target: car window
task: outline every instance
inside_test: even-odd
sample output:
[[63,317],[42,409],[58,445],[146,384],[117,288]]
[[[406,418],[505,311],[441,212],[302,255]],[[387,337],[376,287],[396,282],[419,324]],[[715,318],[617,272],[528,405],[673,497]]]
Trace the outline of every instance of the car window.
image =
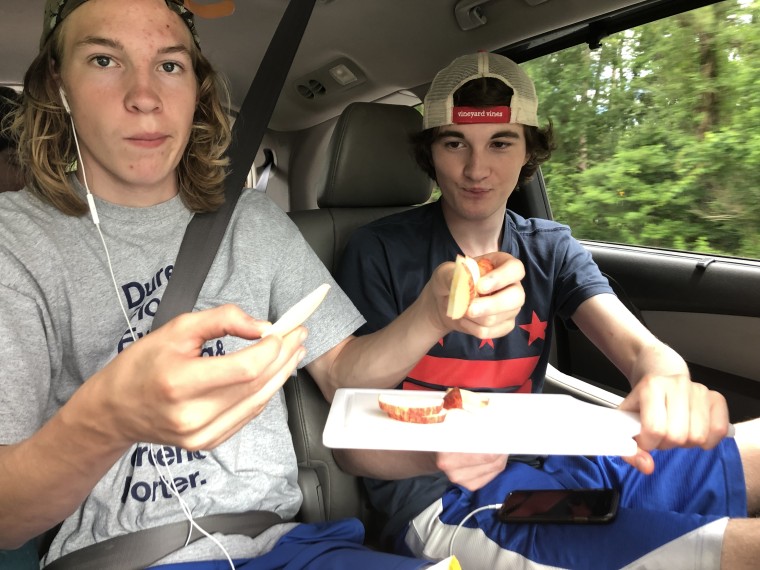
[[538,90],[541,123],[552,120],[559,147],[542,167],[554,218],[571,226],[577,238],[751,258],[760,258],[760,49],[760,0],[732,0],[711,5],[606,37],[595,50],[584,44],[524,63]]

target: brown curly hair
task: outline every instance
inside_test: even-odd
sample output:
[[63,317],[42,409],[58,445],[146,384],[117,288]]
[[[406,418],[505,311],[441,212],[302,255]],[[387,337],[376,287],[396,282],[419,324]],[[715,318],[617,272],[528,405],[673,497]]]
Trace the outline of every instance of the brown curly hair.
[[[512,89],[502,82],[493,78],[486,77],[472,80],[461,86],[454,94],[453,98],[455,106],[468,106],[481,107],[509,105],[513,93]],[[526,164],[522,167],[519,177],[518,185],[533,176],[541,164],[550,158],[552,151],[556,148],[551,120],[545,128],[524,125],[526,148],[529,158]],[[440,126],[421,131],[412,135],[411,140],[414,156],[418,164],[431,179],[437,182],[432,156],[432,145],[438,136]]]
[[[30,191],[65,214],[75,216],[84,215],[88,210],[87,204],[77,192],[67,174],[75,169],[77,157],[73,134],[69,119],[62,105],[54,72],[58,66],[62,52],[62,30],[66,26],[58,26],[25,73],[22,103],[15,113],[12,128],[13,137],[17,141],[19,158],[22,165],[25,184]],[[179,194],[184,204],[195,213],[215,211],[224,201],[224,182],[228,160],[226,154],[231,138],[230,122],[225,109],[229,108],[228,88],[193,41],[190,52],[198,87],[198,99],[189,141],[176,169]]]

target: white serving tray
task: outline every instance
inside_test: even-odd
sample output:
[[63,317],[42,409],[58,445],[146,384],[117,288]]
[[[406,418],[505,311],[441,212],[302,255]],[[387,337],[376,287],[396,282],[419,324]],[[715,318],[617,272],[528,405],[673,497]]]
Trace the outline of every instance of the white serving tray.
[[444,421],[436,424],[413,424],[392,419],[377,406],[380,394],[403,394],[411,398],[429,398],[433,395],[443,397],[443,392],[358,389],[343,388],[336,391],[323,434],[323,444],[330,448],[468,452],[479,453],[590,455],[634,455],[637,447],[633,437],[640,432],[639,415],[587,403],[567,395],[557,394],[489,394],[489,404],[476,412],[450,409]]

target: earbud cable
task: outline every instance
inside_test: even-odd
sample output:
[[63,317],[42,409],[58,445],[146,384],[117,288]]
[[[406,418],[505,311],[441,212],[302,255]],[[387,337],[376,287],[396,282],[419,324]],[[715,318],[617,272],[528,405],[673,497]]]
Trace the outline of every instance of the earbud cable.
[[[83,182],[86,192],[86,196],[93,222],[97,230],[104,249],[110,274],[116,293],[120,308],[125,319],[133,341],[137,342],[136,334],[123,303],[112,265],[109,251],[100,226],[100,221],[96,208],[94,198],[89,188],[75,125],[65,98],[62,92],[62,98],[65,103],[64,106],[69,115],[78,159],[78,165],[81,169]],[[210,539],[219,547],[224,554],[232,570],[236,569],[228,552],[217,538],[213,536],[195,522],[189,507],[182,497],[174,482],[174,478],[168,465],[164,466],[168,475],[163,474],[155,457],[152,443],[149,443],[149,452],[157,472],[167,485],[170,491],[177,499],[185,517],[190,524],[184,547],[190,543],[193,527]]]

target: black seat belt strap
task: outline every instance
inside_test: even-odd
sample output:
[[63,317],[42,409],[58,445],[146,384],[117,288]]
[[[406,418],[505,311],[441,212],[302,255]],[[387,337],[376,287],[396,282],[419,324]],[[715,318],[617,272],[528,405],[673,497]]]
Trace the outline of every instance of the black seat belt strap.
[[154,330],[178,314],[192,311],[209,269],[213,261],[248,175],[307,24],[310,18],[316,0],[290,0],[247,93],[232,129],[232,142],[228,155],[230,159],[230,168],[225,181],[225,202],[216,212],[195,214],[187,228],[169,281],[152,324]]

